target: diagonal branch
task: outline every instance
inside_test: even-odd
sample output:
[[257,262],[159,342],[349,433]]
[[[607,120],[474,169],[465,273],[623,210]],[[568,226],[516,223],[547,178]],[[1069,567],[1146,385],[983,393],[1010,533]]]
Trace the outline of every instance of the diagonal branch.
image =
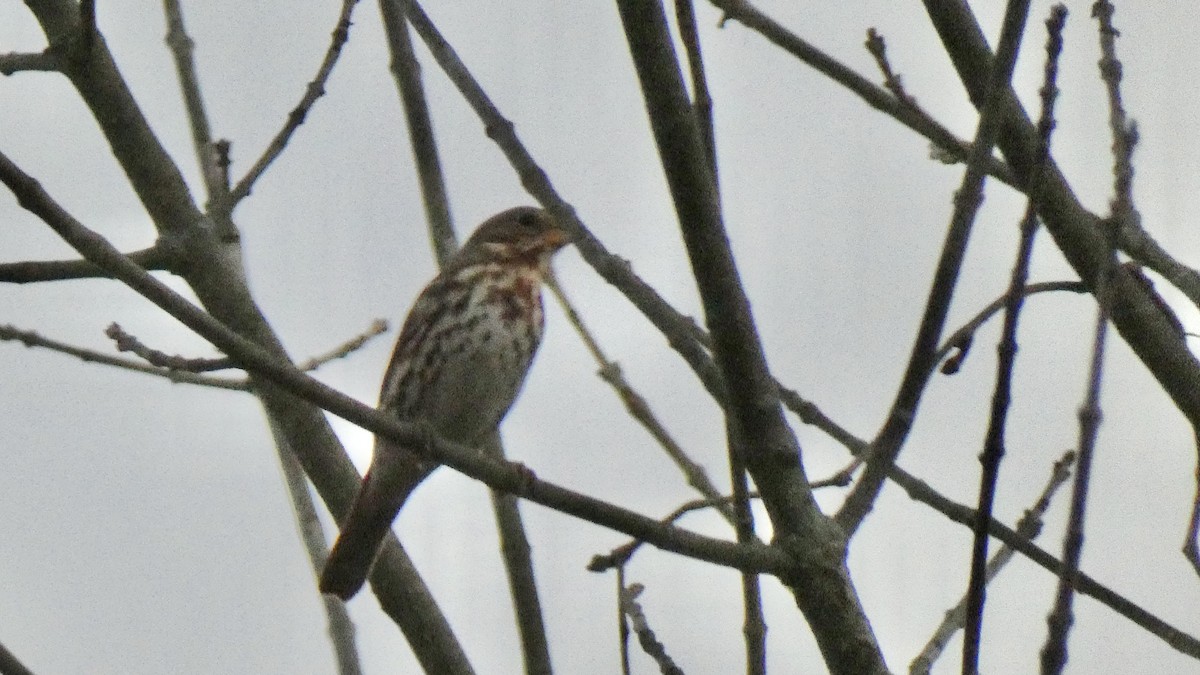
[[[709,0],[713,5],[725,12],[725,20],[733,20],[757,32],[770,41],[852,92],[873,108],[886,114],[926,138],[949,157],[965,162],[971,154],[971,146],[958,138],[950,131],[918,107],[912,106],[854,71],[787,29],[746,0]],[[1003,162],[989,155],[986,161],[987,173],[1019,190],[1021,184]]]
[[493,461],[476,450],[431,436],[419,425],[402,423],[300,372],[293,365],[234,332],[128,260],[105,239],[81,224],[48,196],[41,187],[0,152],[0,181],[7,185],[22,206],[38,215],[71,246],[204,338],[257,376],[372,432],[408,446],[427,449],[430,458],[447,465],[498,490],[518,494],[523,498],[646,541],[659,548],[725,566],[785,576],[796,574],[791,559],[771,546],[732,543],[661,524],[653,519],[532,477],[524,466]]
[[837,515],[837,520],[851,537],[872,508],[884,481],[900,452],[910,430],[929,376],[936,364],[935,355],[938,341],[942,333],[976,214],[982,200],[986,161],[1000,132],[1000,93],[1008,89],[1027,12],[1010,0],[1002,33],[1001,50],[995,66],[991,71],[974,141],[960,187],[954,198],[954,209],[934,276],[933,282],[907,367],[888,416],[872,444],[872,450],[862,477],[850,494]]
[[403,0],[380,0],[380,8],[391,57],[390,67],[399,89],[421,190],[431,240],[437,260],[443,264],[458,247],[452,223],[444,179],[418,62],[412,48]]
[[[1112,319],[1116,328],[1195,429],[1200,427],[1200,365],[1187,348],[1184,338],[1164,315],[1159,297],[1122,268],[1112,276]],[[1107,264],[1109,248],[1096,216],[1083,208],[1055,164],[1049,160],[1039,213],[1047,230],[1081,279],[1094,290],[1098,276]],[[977,106],[981,104],[985,82],[993,60],[985,39],[970,9],[963,0],[922,0],[971,99]],[[1027,181],[1037,166],[1038,134],[1012,90],[1003,91],[1001,104],[1003,129],[997,144],[1022,182]]]
[[17,341],[28,347],[39,347],[76,357],[85,362],[102,364],[136,372],[158,376],[175,383],[183,383],[237,391],[250,391],[249,383],[243,379],[213,377],[180,370],[173,370],[146,364],[136,360],[113,356],[105,353],[79,347],[41,336],[38,332],[22,330],[10,325],[0,325],[0,341]]
[[234,187],[230,193],[230,206],[235,205],[250,194],[255,183],[272,163],[281,155],[291,137],[304,121],[311,108],[325,92],[325,86],[348,38],[351,24],[350,17],[358,0],[343,0],[342,8],[334,30],[331,35],[331,42],[315,77],[308,85],[303,96],[297,105],[289,114],[283,126],[247,173]]

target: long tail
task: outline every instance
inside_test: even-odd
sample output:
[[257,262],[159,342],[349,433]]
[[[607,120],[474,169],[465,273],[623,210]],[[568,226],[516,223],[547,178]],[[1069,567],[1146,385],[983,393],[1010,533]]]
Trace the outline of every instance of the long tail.
[[362,588],[384,539],[399,511],[413,490],[432,470],[423,466],[408,454],[398,459],[394,453],[377,446],[376,455],[329,555],[319,582],[321,592],[336,595],[344,600],[350,599]]

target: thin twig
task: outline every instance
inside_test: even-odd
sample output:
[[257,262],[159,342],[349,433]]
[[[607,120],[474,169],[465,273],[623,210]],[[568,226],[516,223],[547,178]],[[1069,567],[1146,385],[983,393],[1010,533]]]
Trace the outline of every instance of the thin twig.
[[703,466],[693,460],[674,438],[654,413],[649,404],[625,378],[619,364],[609,359],[555,278],[551,276],[545,284],[553,294],[598,366],[598,374],[614,391],[621,400],[630,416],[650,434],[686,477],[688,483],[704,497],[719,504],[718,511],[732,525],[736,520],[732,509],[709,478]]
[[902,103],[911,107],[917,107],[915,99],[904,89],[901,77],[895,73],[887,57],[884,37],[872,26],[868,30],[865,45],[868,51],[874,58],[884,78],[884,88],[890,92]]
[[195,45],[186,30],[180,0],[164,0],[164,12],[168,27],[165,40],[172,53],[183,99],[190,124],[195,156],[205,183],[208,197],[208,212],[231,233],[233,228],[229,217],[232,206],[229,191],[227,167],[222,167],[222,160],[227,158],[227,151],[221,152],[214,144],[193,56]]
[[854,487],[836,517],[838,522],[851,537],[871,509],[889,471],[899,454],[910,430],[930,372],[936,365],[935,356],[976,214],[981,203],[986,166],[1000,129],[1000,100],[1011,79],[1029,0],[1010,0],[1006,13],[997,55],[991,74],[985,103],[981,109],[975,138],[960,187],[954,198],[954,209],[925,309],[906,370],[887,418],[872,444],[871,454],[859,483]]
[[[1001,463],[1006,451],[1005,433],[1017,352],[1017,331],[1038,223],[1037,216],[1045,163],[1049,155],[1051,131],[1053,127],[1053,103],[1056,97],[1057,61],[1062,48],[1062,30],[1066,15],[1066,8],[1059,4],[1053,10],[1052,18],[1048,21],[1047,61],[1042,92],[1042,109],[1039,127],[1041,134],[1039,165],[1029,186],[1027,205],[1020,227],[1020,241],[1005,300],[1004,322],[997,348],[997,373],[983,449],[980,458],[981,470],[976,522],[973,535],[972,558],[968,585],[962,671],[968,675],[977,674],[988,576],[987,562],[989,538],[986,524],[991,519]],[[1028,3],[1018,10],[1027,13]]]
[[[936,352],[936,362],[943,362],[942,372],[949,375],[957,372],[968,354],[974,333],[988,320],[1004,309],[1007,295],[1002,295],[985,307],[946,339]],[[1030,284],[1024,288],[1023,293],[1025,297],[1040,293],[1064,291],[1080,294],[1088,293],[1088,286],[1080,281],[1055,281]]]
[[0,325],[0,341],[19,341],[27,347],[39,347],[76,357],[85,362],[102,364],[136,372],[158,376],[176,383],[183,383],[237,391],[250,391],[249,380],[206,376],[180,370],[172,370],[145,364],[140,361],[113,356],[100,352],[71,345],[44,337],[36,332],[19,329],[11,325]]
[[292,135],[305,120],[308,113],[317,100],[325,94],[325,85],[348,39],[351,23],[350,18],[358,0],[343,0],[342,8],[327,51],[314,79],[309,83],[299,103],[289,114],[283,126],[248,172],[233,188],[230,195],[230,206],[235,205],[251,193],[253,186],[274,160],[278,158],[285,148]]
[[306,372],[314,371],[323,365],[337,359],[345,358],[363,347],[373,338],[387,332],[389,327],[387,321],[383,319],[375,319],[367,330],[326,353],[313,357],[296,365],[300,370]]
[[1100,39],[1103,57],[1100,63],[1101,76],[1108,88],[1110,105],[1110,125],[1113,137],[1115,185],[1110,218],[1103,224],[1110,246],[1108,257],[1097,278],[1095,292],[1097,311],[1086,398],[1079,412],[1079,466],[1073,488],[1070,514],[1063,546],[1064,569],[1060,577],[1053,609],[1047,619],[1048,632],[1041,654],[1042,675],[1054,675],[1061,673],[1067,661],[1067,641],[1073,620],[1074,591],[1084,540],[1084,525],[1091,470],[1101,418],[1100,392],[1103,379],[1103,366],[1112,300],[1110,290],[1119,266],[1115,252],[1121,223],[1137,218],[1131,194],[1132,169],[1131,156],[1136,139],[1136,128],[1127,124],[1119,90],[1121,67],[1115,55],[1114,39],[1117,32],[1111,22],[1113,7],[1107,0],[1100,0],[1092,6],[1093,17],[1098,19]]
[[[303,469],[279,423],[274,417],[268,415],[268,423],[274,439],[277,456],[281,466],[285,487],[288,491],[300,537],[314,572],[314,579],[318,577],[327,556],[325,529],[321,522]],[[332,643],[340,675],[360,675],[361,665],[355,643],[355,627],[348,614],[345,604],[335,597],[324,594],[321,599],[327,617],[329,637]]]
[[636,600],[644,589],[642,585],[635,583],[624,588],[620,594],[620,601],[622,612],[629,617],[643,651],[653,659],[658,666],[661,673],[665,675],[683,675],[683,671],[678,667],[666,652],[665,647],[657,638],[642,609]]
[[228,357],[208,358],[188,358],[177,355],[171,355],[148,347],[136,337],[124,331],[115,321],[105,331],[105,335],[114,341],[118,351],[134,353],[152,365],[170,370],[198,373],[237,368],[238,366],[234,360]]
[[[1200,640],[1159,618],[1128,598],[1105,586],[1083,572],[1078,572],[1076,590],[1093,598],[1181,653],[1200,660]],[[975,510],[946,498],[926,483],[896,466],[889,478],[907,492],[909,497],[932,508],[954,522],[971,528],[976,520]],[[1064,564],[1049,553],[1016,533],[1013,529],[993,519],[989,524],[989,534],[1015,549],[1025,557],[1057,577],[1064,572]]]
[[[1074,451],[1068,451],[1053,465],[1050,477],[1040,496],[1033,506],[1026,511],[1015,527],[1015,534],[1032,542],[1041,532],[1044,517],[1054,495],[1070,476],[1070,468],[1075,458]],[[957,631],[964,627],[967,617],[968,596],[964,595],[960,602],[950,609],[923,649],[911,662],[909,670],[910,675],[927,675]],[[1005,543],[996,552],[987,565],[986,578],[989,584],[1015,556],[1017,550]]]
[[[711,4],[725,12],[725,20],[733,20],[758,33],[814,69],[857,95],[871,107],[884,113],[926,138],[939,150],[938,155],[952,158],[964,163],[971,154],[971,146],[921,109],[904,103],[890,92],[860,75],[789,30],[753,6],[749,0],[710,0]],[[1002,161],[990,155],[984,160],[988,174],[1017,189],[1021,189],[1010,168]]]

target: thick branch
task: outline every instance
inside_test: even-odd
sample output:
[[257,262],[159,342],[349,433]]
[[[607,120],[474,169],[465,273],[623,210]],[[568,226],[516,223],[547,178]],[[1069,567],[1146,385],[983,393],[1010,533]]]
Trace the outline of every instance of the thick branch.
[[690,107],[661,5],[649,0],[618,0],[618,6],[649,113],[651,124],[703,303],[714,348],[714,358],[728,386],[727,424],[730,438],[756,483],[775,527],[777,544],[796,557],[802,574],[785,579],[812,628],[831,672],[861,674],[887,671],[880,652],[844,564],[845,551],[843,534],[818,509],[799,461],[799,445],[784,419],[778,391],[769,371],[723,225],[715,183],[697,121]]

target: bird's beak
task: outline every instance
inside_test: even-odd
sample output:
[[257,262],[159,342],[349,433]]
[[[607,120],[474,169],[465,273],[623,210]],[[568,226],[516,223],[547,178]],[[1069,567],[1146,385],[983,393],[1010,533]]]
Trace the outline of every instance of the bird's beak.
[[556,227],[548,230],[542,235],[541,240],[542,245],[548,249],[556,251],[571,242],[566,232]]

